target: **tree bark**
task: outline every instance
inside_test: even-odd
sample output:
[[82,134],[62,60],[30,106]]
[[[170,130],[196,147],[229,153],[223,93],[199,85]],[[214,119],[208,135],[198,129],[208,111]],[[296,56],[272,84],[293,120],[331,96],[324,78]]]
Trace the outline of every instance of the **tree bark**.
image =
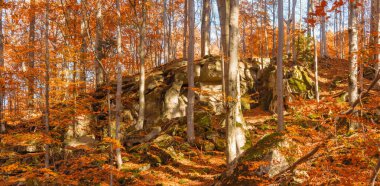
[[140,31],[140,38],[139,49],[140,65],[140,75],[139,96],[139,111],[138,120],[136,125],[136,129],[139,130],[143,129],[144,125],[145,115],[145,53],[145,47],[146,17],[146,0],[142,0],[142,18],[139,29]]
[[[279,34],[278,41],[277,63],[277,78],[276,82],[277,92],[277,111],[278,123],[277,130],[281,133],[284,129],[284,121],[283,108],[284,110],[283,103],[283,49],[284,35],[283,28],[284,30],[284,25],[283,21],[278,21]],[[283,0],[278,0],[278,20],[283,20]]]
[[35,11],[35,0],[31,0],[30,3],[30,8],[29,27],[29,43],[28,62],[28,71],[29,71],[27,76],[28,82],[28,109],[33,109],[34,105],[34,86],[35,82],[34,77],[34,72],[33,74],[35,63],[35,47],[34,49],[35,41],[35,26],[36,22]]
[[[380,45],[380,4],[379,0],[372,0],[371,3],[371,12],[370,33],[370,44],[371,52],[373,52],[373,56],[372,58],[375,64],[375,69],[377,72],[380,71]],[[380,82],[378,82],[375,87],[376,89],[380,89]]]
[[292,43],[293,47],[292,52],[293,61],[293,65],[295,65],[297,60],[297,54],[296,41],[296,37],[295,33],[296,29],[296,19],[295,15],[297,0],[293,0],[292,5]]
[[230,7],[230,0],[217,0],[218,6],[219,17],[220,21],[221,29],[221,38],[223,46],[224,54],[225,57],[229,57],[229,27]]
[[188,3],[189,9],[188,8],[189,22],[189,39],[188,60],[188,65],[187,69],[188,77],[188,93],[187,98],[188,96],[187,117],[187,140],[189,143],[193,143],[195,139],[194,126],[194,89],[193,91],[194,85],[194,46],[195,42],[194,39],[195,19],[194,0],[188,0],[189,5]]
[[327,52],[327,48],[326,31],[326,18],[327,17],[323,16],[321,18],[321,34],[320,51],[320,56],[322,57],[326,57],[328,55]]
[[[49,118],[50,112],[49,108],[50,104],[49,99],[50,88],[49,84],[50,78],[50,64],[49,45],[49,0],[46,0],[45,20],[45,64],[46,68],[45,75],[45,132],[48,137],[49,135]],[[49,168],[49,145],[45,143],[45,168]]]
[[[116,0],[117,23],[117,51],[118,55],[117,64],[117,81],[116,102],[116,114],[115,118],[116,122],[115,133],[115,139],[119,141],[120,139],[119,135],[120,131],[120,125],[122,105],[121,94],[122,96],[122,66],[121,59],[122,61],[121,31],[121,19],[120,4],[120,0]],[[122,160],[120,147],[116,148],[116,160],[118,169],[121,169],[122,165]]]
[[275,26],[276,16],[275,12],[277,11],[275,11],[276,7],[276,1],[273,1],[273,6],[272,4],[273,8],[272,6],[273,10],[273,21],[272,25],[273,25],[272,31],[273,29],[272,42],[272,55],[273,57],[276,56],[276,31]]
[[[3,14],[3,9],[4,8],[0,7],[0,78],[1,76],[0,83],[0,132],[3,133],[6,131],[5,123],[4,118],[5,115],[4,110],[4,105],[3,105],[5,93],[5,76],[4,78],[3,72],[5,72],[4,65],[4,44],[3,25],[3,19],[2,12]],[[0,4],[4,4],[4,0],[0,0]]]
[[87,17],[87,12],[86,8],[87,4],[87,0],[81,0],[81,34],[81,46],[80,53],[81,51],[80,57],[80,61],[81,69],[80,78],[81,84],[80,89],[81,93],[85,93],[86,91],[86,71],[87,51],[87,46],[88,48],[87,41],[87,32],[88,28]]
[[103,57],[103,43],[102,45],[103,39],[103,22],[102,5],[101,0],[97,0],[96,7],[96,31],[95,50],[95,72],[96,86],[97,90],[103,83],[104,85],[104,72],[101,65]]
[[230,58],[228,71],[227,98],[228,102],[227,107],[227,119],[226,117],[227,125],[227,164],[229,165],[244,151],[242,148],[246,142],[244,128],[244,118],[242,117],[240,101],[240,81],[238,59],[239,37],[239,0],[231,0],[230,3],[230,46],[229,50],[230,52]]
[[[349,57],[349,78],[348,82],[349,86],[349,102],[351,106],[358,98],[358,82],[357,78],[358,74],[358,33],[357,12],[357,0],[353,0],[355,1],[349,3]],[[350,125],[350,131],[354,130],[358,127],[356,122],[351,122]]]
[[210,54],[210,29],[211,23],[210,19],[211,9],[210,4],[210,0],[203,0],[202,22],[201,29],[201,55],[202,57]]
[[184,18],[183,25],[184,23],[183,36],[183,59],[186,59],[187,57],[187,40],[188,34],[187,36],[188,26],[188,0],[185,0],[184,3]]
[[313,26],[313,34],[314,50],[314,67],[315,83],[315,93],[317,102],[319,102],[319,85],[318,80],[319,82],[318,73],[318,64],[317,47],[317,42],[315,33],[315,29]]

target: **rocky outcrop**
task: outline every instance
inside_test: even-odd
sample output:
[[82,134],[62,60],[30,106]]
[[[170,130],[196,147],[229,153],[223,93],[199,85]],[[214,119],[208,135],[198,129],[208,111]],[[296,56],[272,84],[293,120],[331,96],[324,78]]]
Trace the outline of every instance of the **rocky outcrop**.
[[[306,99],[310,99],[314,97],[314,81],[310,77],[310,72],[305,68],[301,66],[294,66],[290,68],[285,68],[284,73],[284,78],[282,83],[284,92],[284,97],[283,97],[286,109],[288,107],[288,103],[292,102],[295,96],[302,97]],[[277,109],[277,97],[276,78],[276,66],[270,65],[269,67],[263,70],[263,74],[258,78],[257,86],[259,90],[260,98],[259,102],[264,109],[275,113]]]
[[[187,98],[187,76],[186,61],[167,64],[161,68],[147,74],[146,85],[146,91],[145,120],[146,126],[153,126],[164,120],[169,120],[186,116]],[[224,110],[222,100],[223,100],[222,91],[222,64],[219,57],[211,56],[195,62],[195,83],[196,87],[193,88],[196,94],[195,101],[196,106],[203,108],[208,112],[218,115],[222,114]],[[138,89],[138,77],[130,77],[124,79],[123,86],[123,98],[124,106],[123,117],[124,122],[135,122],[138,111],[138,96],[136,93]],[[261,67],[258,59],[247,59],[239,63],[240,78],[242,95],[254,92],[256,79]]]

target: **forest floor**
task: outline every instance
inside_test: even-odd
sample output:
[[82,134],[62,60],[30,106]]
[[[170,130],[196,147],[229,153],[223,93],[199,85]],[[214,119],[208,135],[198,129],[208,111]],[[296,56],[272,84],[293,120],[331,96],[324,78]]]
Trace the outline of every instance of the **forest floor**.
[[[313,157],[305,163],[299,166],[299,169],[307,172],[307,183],[312,184],[363,184],[367,182],[371,175],[372,170],[376,164],[379,153],[378,146],[380,143],[379,132],[380,126],[374,122],[370,115],[366,115],[358,118],[363,124],[356,133],[348,133],[344,126],[337,126],[333,121],[333,117],[335,117],[348,108],[347,102],[343,101],[347,90],[348,62],[344,60],[330,59],[320,60],[319,80],[321,101],[319,104],[314,100],[295,100],[285,117],[287,127],[286,135],[301,145],[298,150],[301,157],[309,152],[315,147],[323,142],[327,143]],[[195,147],[191,147],[191,151],[195,152],[196,156],[180,158],[176,163],[156,167],[152,167],[148,170],[139,172],[138,179],[133,180],[135,185],[211,185],[217,177],[226,170],[225,160],[225,156],[224,152],[217,151],[207,152]],[[276,126],[275,116],[270,113],[259,108],[256,108],[243,112],[247,123],[252,129],[252,143],[254,144],[265,135],[275,132]],[[380,102],[380,93],[373,90],[368,99],[372,101],[363,100],[362,110],[367,113],[375,111]],[[364,78],[364,87],[367,88],[372,81]],[[137,166],[134,162],[126,162],[126,166],[130,164]],[[331,133],[335,137],[326,140]],[[317,130],[317,128],[324,128],[324,130]],[[251,178],[256,180],[261,178]],[[179,141],[185,141],[183,138]]]

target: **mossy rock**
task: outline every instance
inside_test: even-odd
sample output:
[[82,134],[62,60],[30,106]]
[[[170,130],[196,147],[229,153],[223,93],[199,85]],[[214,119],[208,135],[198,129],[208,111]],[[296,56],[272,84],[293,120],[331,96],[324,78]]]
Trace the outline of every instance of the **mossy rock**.
[[252,147],[247,150],[245,154],[242,158],[241,161],[258,161],[264,158],[264,156],[271,152],[271,150],[277,147],[280,143],[280,142],[284,141],[283,134],[279,133],[276,132],[276,133],[269,134],[265,136],[260,140]]
[[222,138],[215,138],[213,141],[215,145],[215,149],[219,151],[224,151],[226,148],[226,140]]
[[249,95],[244,95],[246,96],[241,97],[241,104],[242,110],[250,110],[251,108],[252,99],[251,98]]
[[157,138],[153,140],[153,143],[157,145],[157,146],[162,148],[166,148],[173,145],[175,142],[174,138],[171,136],[167,134],[164,134],[157,137]]

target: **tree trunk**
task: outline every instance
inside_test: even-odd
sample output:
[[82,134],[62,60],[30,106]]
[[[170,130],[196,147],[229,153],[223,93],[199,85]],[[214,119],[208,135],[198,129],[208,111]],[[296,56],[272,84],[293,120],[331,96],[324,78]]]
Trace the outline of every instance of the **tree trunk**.
[[[374,54],[372,58],[375,63],[375,66],[376,72],[380,71],[380,48],[379,50],[380,42],[380,4],[379,0],[372,0],[371,3],[371,12],[370,33],[370,46],[371,50]],[[376,85],[375,89],[380,89],[380,80]]]
[[321,18],[321,40],[320,45],[321,43],[320,50],[320,56],[322,57],[326,57],[328,55],[327,52],[327,48],[326,31],[326,18],[327,17],[323,16]]
[[276,1],[273,1],[273,6],[272,4],[273,8],[272,6],[273,10],[273,21],[272,25],[273,25],[272,31],[273,29],[272,42],[272,56],[274,57],[276,54],[276,31],[275,27],[276,17],[275,11],[276,7]]
[[187,70],[188,76],[188,93],[187,97],[188,97],[187,118],[187,140],[189,143],[193,143],[195,138],[194,127],[194,89],[193,91],[194,85],[194,46],[195,42],[194,38],[195,20],[194,0],[188,0],[189,4],[188,3],[189,9],[188,8],[189,22],[189,39],[188,60],[188,66]]
[[230,0],[217,0],[218,6],[219,17],[220,21],[221,29],[221,39],[223,43],[224,56],[227,57],[229,57],[229,27],[230,7],[229,9],[230,4]]
[[168,5],[167,1],[169,0],[163,0],[163,9],[164,7],[163,14],[163,40],[164,56],[164,64],[168,63],[169,59],[169,48],[168,44],[167,23],[167,3]]
[[[121,61],[123,58],[122,59],[121,32],[121,21],[120,4],[120,0],[116,0],[117,20],[117,51],[118,55],[117,64],[117,81],[116,102],[116,114],[115,118],[116,122],[115,133],[115,138],[116,140],[120,140],[119,134],[120,132],[120,125],[122,105],[121,94],[122,96],[122,65]],[[121,169],[122,165],[122,160],[120,147],[116,148],[116,160],[118,169]]]
[[293,0],[292,5],[292,43],[293,47],[292,52],[293,61],[293,65],[295,65],[297,60],[297,56],[296,41],[296,33],[295,35],[296,27],[296,19],[295,15],[297,0]]
[[35,85],[34,77],[34,73],[31,73],[34,71],[35,61],[35,47],[34,49],[35,41],[35,26],[36,22],[35,11],[35,0],[31,0],[30,3],[30,7],[29,28],[29,43],[28,62],[28,71],[29,71],[27,76],[28,82],[28,109],[33,109],[34,105],[34,83]]
[[188,0],[185,0],[184,5],[184,18],[183,25],[184,23],[183,36],[183,59],[186,59],[187,57],[187,39],[188,35],[187,37],[188,23]]
[[[276,82],[277,92],[277,107],[278,125],[277,130],[280,132],[284,130],[284,121],[283,108],[284,110],[283,103],[283,52],[284,32],[283,33],[284,26],[283,21],[278,21],[278,27],[279,33],[278,42],[277,63],[277,78]],[[278,0],[278,20],[283,20],[283,0]]]
[[[357,0],[354,1],[349,3],[349,57],[349,78],[348,82],[349,86],[349,100],[351,106],[358,98],[358,83],[357,79],[358,73],[358,33],[357,12]],[[354,130],[358,127],[356,122],[351,122],[350,125],[350,131]]]
[[226,124],[227,128],[227,164],[229,164],[235,160],[244,151],[242,148],[246,143],[244,128],[244,118],[242,117],[240,101],[240,81],[238,59],[239,37],[239,0],[230,0],[230,13],[231,11],[230,20],[230,49],[229,47],[230,55],[230,59],[228,71],[227,99],[228,100]]
[[[3,70],[5,73],[4,64],[4,44],[3,25],[3,19],[2,12],[3,14],[3,9],[4,8],[0,7],[0,78],[1,76],[0,83],[0,126],[0,132],[3,133],[6,131],[5,123],[4,118],[5,114],[4,113],[4,105],[3,105],[5,93],[5,78],[3,74]],[[0,0],[0,4],[4,4],[4,0]]]
[[103,24],[102,5],[101,0],[97,0],[96,7],[96,31],[95,50],[95,74],[96,84],[96,88],[99,88],[104,82],[104,72],[101,65],[103,57],[103,43],[102,45],[103,39]]
[[81,46],[80,53],[81,51],[80,58],[80,63],[82,70],[81,68],[80,78],[81,84],[80,89],[81,93],[85,93],[86,91],[86,71],[87,51],[87,31],[88,27],[87,20],[87,12],[86,8],[87,4],[87,0],[81,0],[81,34]]
[[202,57],[210,54],[210,28],[211,24],[210,17],[211,11],[210,4],[210,0],[203,0],[202,22],[201,29],[201,55]]
[[[49,45],[49,0],[46,0],[45,20],[45,64],[46,68],[45,75],[45,132],[48,137],[49,135],[49,117],[50,113],[49,106],[49,98],[50,88],[49,84],[50,78],[50,64]],[[45,143],[45,168],[49,168],[49,145]]]
[[136,125],[136,129],[139,130],[143,129],[144,125],[145,115],[145,45],[146,19],[146,10],[145,6],[146,0],[142,0],[142,20],[141,20],[139,29],[140,31],[140,38],[139,49],[140,63],[140,76],[139,97],[139,111],[138,120]]
[[315,93],[317,102],[319,102],[319,84],[318,80],[319,82],[318,73],[318,64],[317,47],[317,42],[315,33],[315,29],[313,26],[313,33],[314,49],[314,67],[315,73],[314,71],[315,81]]

